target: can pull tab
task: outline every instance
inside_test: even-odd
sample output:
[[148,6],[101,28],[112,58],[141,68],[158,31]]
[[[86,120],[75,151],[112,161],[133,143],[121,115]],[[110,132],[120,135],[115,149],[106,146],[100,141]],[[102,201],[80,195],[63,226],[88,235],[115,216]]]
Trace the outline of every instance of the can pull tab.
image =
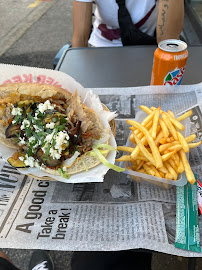
[[176,44],[172,44],[168,43],[167,46],[172,49],[175,48],[176,48],[180,45]]

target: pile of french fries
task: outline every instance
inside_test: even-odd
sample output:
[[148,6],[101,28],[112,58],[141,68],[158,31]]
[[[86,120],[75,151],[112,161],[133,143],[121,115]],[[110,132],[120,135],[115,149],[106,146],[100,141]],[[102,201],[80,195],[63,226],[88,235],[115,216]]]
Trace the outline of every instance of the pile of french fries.
[[131,125],[130,130],[132,131],[129,140],[137,145],[134,147],[118,146],[117,149],[128,153],[128,155],[124,155],[115,161],[130,161],[131,165],[128,169],[142,173],[171,180],[177,180],[180,173],[185,172],[187,179],[191,184],[194,184],[195,178],[185,154],[189,152],[189,149],[199,146],[202,142],[192,143],[196,138],[195,133],[185,138],[181,133],[186,127],[180,122],[191,116],[192,112],[191,110],[177,118],[175,116],[173,112],[168,110],[167,112],[163,111],[160,106],[157,108],[153,107],[149,108],[141,104],[140,109],[147,113],[148,115],[142,122],[141,124],[133,120],[127,120],[127,124]]

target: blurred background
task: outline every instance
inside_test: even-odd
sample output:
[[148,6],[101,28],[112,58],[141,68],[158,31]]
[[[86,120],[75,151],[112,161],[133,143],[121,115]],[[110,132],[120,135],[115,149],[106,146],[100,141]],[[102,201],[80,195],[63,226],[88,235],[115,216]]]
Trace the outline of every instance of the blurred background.
[[[1,28],[0,35],[0,62],[5,63],[41,67],[52,69],[53,67],[53,60],[60,48],[71,41],[73,28],[72,25],[72,4],[73,0],[9,0],[0,0],[0,7],[1,12],[0,21]],[[185,11],[183,35],[189,45],[195,45],[202,44],[202,0],[185,0]]]

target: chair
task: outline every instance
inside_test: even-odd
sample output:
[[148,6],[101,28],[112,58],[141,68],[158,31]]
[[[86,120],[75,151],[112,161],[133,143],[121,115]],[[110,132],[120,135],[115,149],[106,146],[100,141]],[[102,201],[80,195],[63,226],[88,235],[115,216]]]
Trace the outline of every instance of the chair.
[[64,45],[59,51],[55,57],[53,63],[53,69],[55,69],[60,59],[65,51],[71,47],[71,43],[67,43],[69,44]]

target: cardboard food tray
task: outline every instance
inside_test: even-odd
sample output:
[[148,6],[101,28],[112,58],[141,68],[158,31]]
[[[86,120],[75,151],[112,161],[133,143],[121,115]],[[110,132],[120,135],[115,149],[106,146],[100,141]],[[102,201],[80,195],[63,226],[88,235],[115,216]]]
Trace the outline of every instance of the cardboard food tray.
[[[178,179],[176,181],[163,178],[157,177],[151,175],[145,174],[139,172],[128,170],[127,168],[130,164],[130,162],[122,162],[121,161],[120,166],[126,169],[123,173],[125,173],[129,175],[131,179],[140,183],[145,182],[160,186],[160,187],[169,188],[173,186],[183,186],[187,183],[187,179],[184,171],[183,173],[182,173],[178,175]],[[185,130],[181,133],[186,137],[190,135],[190,122],[189,118],[184,120],[181,123],[185,126]],[[134,120],[140,123],[146,118],[147,114],[143,111],[139,111],[136,116]],[[130,141],[129,136],[127,141],[126,146],[135,148],[135,144]],[[188,155],[187,153],[187,157],[188,159]]]

